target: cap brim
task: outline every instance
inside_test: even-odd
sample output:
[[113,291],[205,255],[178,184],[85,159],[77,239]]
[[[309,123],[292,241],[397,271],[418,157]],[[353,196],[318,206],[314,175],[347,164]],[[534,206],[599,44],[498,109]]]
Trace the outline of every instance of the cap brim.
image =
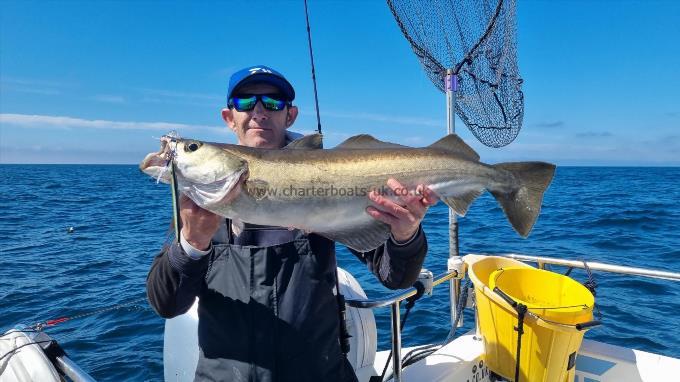
[[288,101],[293,101],[295,97],[295,93],[291,84],[285,79],[275,75],[266,73],[258,73],[247,77],[242,80],[238,84],[232,91],[229,97],[238,92],[239,89],[246,85],[257,83],[262,83],[269,84],[279,89],[284,96],[286,96]]

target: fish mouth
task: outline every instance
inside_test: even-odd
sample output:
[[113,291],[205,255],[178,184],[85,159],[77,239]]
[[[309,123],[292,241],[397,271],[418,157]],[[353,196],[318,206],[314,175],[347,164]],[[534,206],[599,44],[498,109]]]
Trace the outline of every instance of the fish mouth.
[[[208,207],[230,203],[240,192],[242,183],[247,177],[247,166],[236,171],[226,175],[218,179],[204,183],[196,181],[182,175],[182,172],[176,166],[175,178],[177,182],[178,191],[185,194],[198,205],[207,209]],[[173,145],[171,143],[177,141],[172,137],[164,135],[161,139],[161,146],[158,152],[154,152],[147,155],[142,161],[139,166],[141,171],[154,178],[159,182],[167,183],[171,183],[172,174],[171,163],[176,161]]]
[[178,189],[184,193],[198,205],[207,209],[214,206],[230,203],[240,193],[241,187],[247,175],[247,167],[229,175],[223,178],[207,184],[194,183],[189,181],[177,173]]
[[168,170],[171,154],[167,140],[161,139],[161,147],[159,151],[146,155],[139,167],[142,172],[154,178],[159,182],[170,183],[170,174]]

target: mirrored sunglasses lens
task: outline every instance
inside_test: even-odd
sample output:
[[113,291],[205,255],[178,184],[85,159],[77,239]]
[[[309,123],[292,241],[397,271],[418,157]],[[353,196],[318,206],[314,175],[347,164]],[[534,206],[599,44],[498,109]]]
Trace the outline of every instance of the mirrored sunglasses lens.
[[285,106],[286,105],[285,101],[274,98],[267,96],[262,96],[261,99],[264,107],[269,110],[277,110],[275,111],[282,110]]
[[233,98],[233,103],[236,110],[241,111],[248,111],[253,109],[257,101],[257,99],[254,95],[253,97],[244,98],[236,97]]

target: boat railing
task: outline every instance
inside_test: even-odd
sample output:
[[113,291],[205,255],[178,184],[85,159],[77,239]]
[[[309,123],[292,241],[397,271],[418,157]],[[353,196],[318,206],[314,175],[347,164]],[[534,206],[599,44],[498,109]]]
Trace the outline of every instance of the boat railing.
[[[634,267],[622,266],[597,262],[574,260],[510,253],[495,254],[491,253],[473,253],[469,255],[488,256],[501,256],[524,262],[536,263],[539,269],[544,269],[546,264],[597,271],[631,275],[673,281],[680,281],[680,273]],[[391,313],[392,361],[393,380],[397,382],[401,380],[401,339],[400,316],[400,302],[418,293],[416,287],[412,287],[380,298],[362,299],[346,299],[347,305],[354,308],[371,309],[390,305]],[[465,278],[465,271],[450,270],[432,279],[432,288],[447,281],[459,280]],[[451,296],[451,301],[458,301],[459,296]],[[456,288],[456,293],[460,293],[460,288]],[[452,333],[456,330],[452,327]]]
[[[392,351],[393,377],[394,381],[399,381],[401,377],[401,335],[400,302],[412,296],[416,295],[418,291],[415,287],[411,287],[402,291],[383,297],[374,299],[347,299],[346,304],[351,307],[369,309],[383,307],[389,305],[391,310],[391,327]],[[433,278],[432,283],[432,288],[447,281],[452,280],[459,277],[459,272],[455,270],[451,270]]]
[[[585,269],[586,267],[594,271],[602,271],[620,274],[624,274],[645,277],[674,281],[680,281],[680,273],[674,272],[656,270],[634,267],[616,265],[596,262],[577,260],[573,260],[526,255],[513,253],[509,253],[500,255],[525,262],[532,262],[537,264],[539,269],[544,269],[546,264]],[[484,255],[490,256],[493,254],[485,254]]]

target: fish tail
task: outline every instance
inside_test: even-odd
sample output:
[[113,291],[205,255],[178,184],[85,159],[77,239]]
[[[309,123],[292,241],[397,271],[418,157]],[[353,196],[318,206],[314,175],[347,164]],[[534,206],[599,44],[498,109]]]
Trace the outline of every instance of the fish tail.
[[502,163],[494,165],[494,168],[510,172],[518,181],[519,187],[511,190],[490,190],[491,193],[500,204],[508,219],[513,227],[521,236],[526,237],[528,236],[536,221],[541,209],[543,195],[551,182],[555,171],[555,165],[543,162],[515,162],[513,163]]

